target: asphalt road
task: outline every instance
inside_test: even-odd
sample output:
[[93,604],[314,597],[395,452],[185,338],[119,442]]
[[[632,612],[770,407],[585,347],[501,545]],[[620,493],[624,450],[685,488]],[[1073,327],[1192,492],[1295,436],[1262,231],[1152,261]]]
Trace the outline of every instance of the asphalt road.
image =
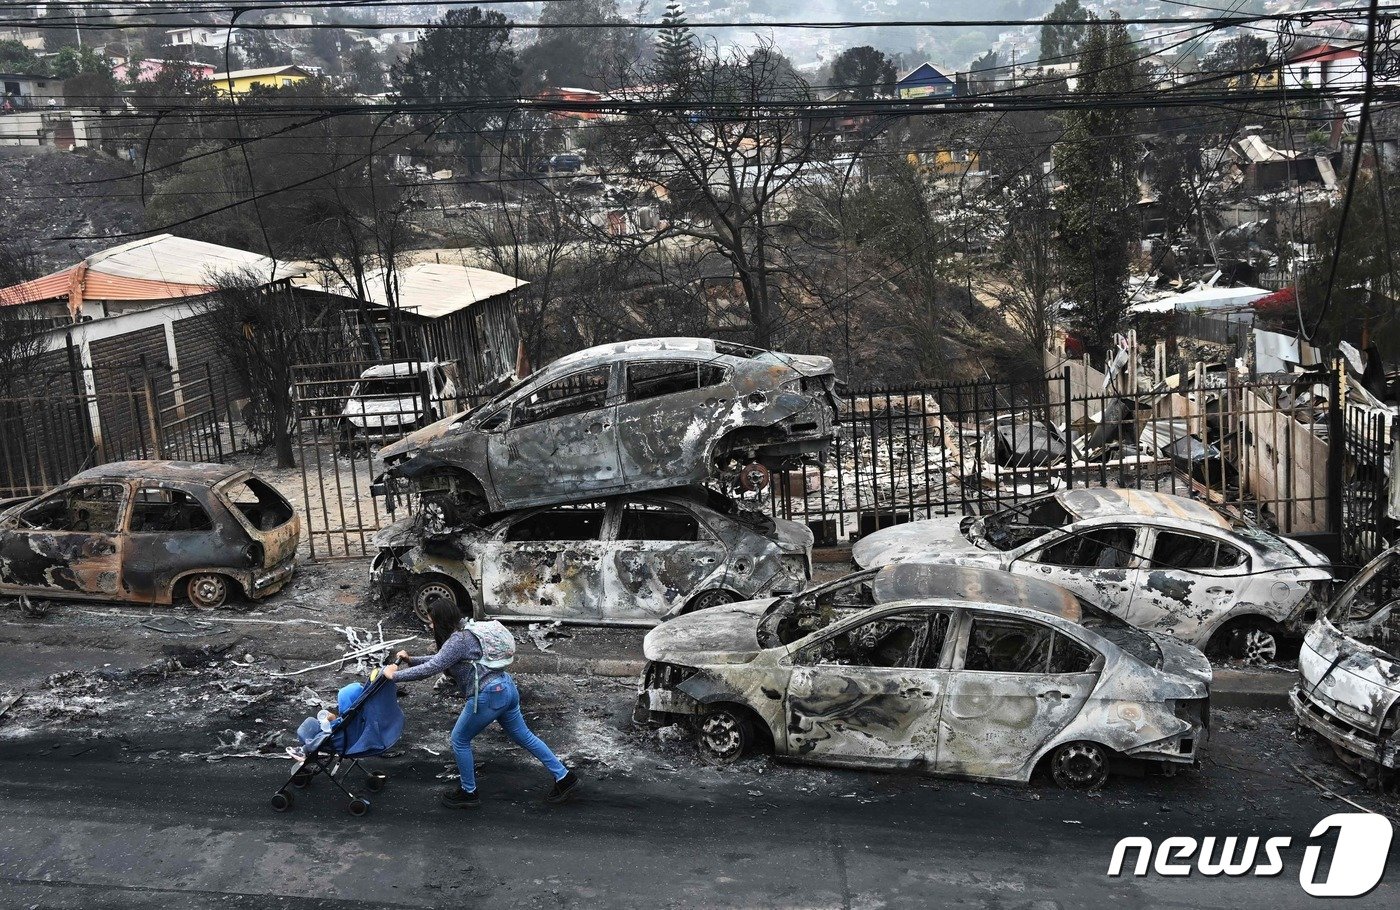
[[[1293,748],[1280,717],[1242,714],[1226,719],[1206,768],[1174,778],[1116,779],[1099,795],[1064,793],[1048,785],[1024,789],[866,772],[844,772],[774,764],[762,757],[725,770],[694,765],[688,746],[619,733],[611,751],[586,742],[589,726],[571,726],[557,680],[534,679],[525,686],[535,728],[567,753],[587,782],[579,799],[559,808],[541,802],[546,777],[500,737],[486,734],[480,750],[482,809],[451,812],[436,805],[448,756],[428,753],[445,731],[420,720],[450,718],[451,704],[420,691],[408,701],[410,724],[423,732],[400,754],[379,763],[393,778],[364,819],[348,815],[344,799],[321,782],[298,795],[292,813],[276,815],[266,803],[289,763],[270,759],[199,760],[181,750],[211,745],[214,729],[89,738],[51,732],[0,743],[0,905],[7,907],[264,907],[286,905],[337,907],[986,907],[990,908],[1314,906],[1296,881],[1302,845],[1315,822],[1343,807],[1277,764]],[[1180,835],[1292,835],[1284,874],[1270,878],[1108,878],[1105,873],[1116,840],[1129,834],[1161,838]],[[615,686],[597,723],[613,731],[626,705],[626,692]],[[1398,893],[1393,880],[1348,907],[1394,905]]]

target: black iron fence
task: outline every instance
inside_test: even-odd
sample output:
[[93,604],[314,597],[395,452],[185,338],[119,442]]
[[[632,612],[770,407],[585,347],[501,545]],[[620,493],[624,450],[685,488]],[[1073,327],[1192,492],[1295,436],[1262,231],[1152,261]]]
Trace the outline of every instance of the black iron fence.
[[227,380],[203,368],[186,377],[133,373],[95,375],[92,370],[31,376],[23,394],[0,398],[0,498],[36,495],[64,481],[77,472],[99,464],[130,459],[220,461],[248,447],[247,434],[242,431],[233,392],[226,387]]
[[1014,383],[987,382],[847,392],[836,443],[826,463],[773,478],[772,511],[810,526],[821,545],[841,543],[886,526],[928,517],[985,513],[1052,491],[1088,486],[1147,489],[1204,499],[1226,511],[1287,534],[1320,534],[1338,530],[1327,487],[1331,448],[1328,438],[1330,376],[1312,380],[1305,389],[1286,382],[1249,382],[1223,374],[1197,373],[1184,386],[1131,395],[1073,386],[1067,374],[1044,382]]
[[[846,391],[837,438],[825,462],[774,475],[770,487],[752,505],[809,525],[821,546],[842,544],[892,524],[930,517],[985,513],[1052,491],[1084,486],[1147,489],[1204,499],[1226,512],[1283,533],[1302,536],[1342,533],[1353,559],[1374,551],[1384,537],[1377,514],[1385,495],[1362,466],[1346,496],[1336,493],[1344,462],[1361,465],[1381,450],[1372,429],[1343,419],[1333,375],[1253,382],[1229,374],[1198,371],[1132,396],[1063,374],[1044,381],[954,383]],[[401,364],[384,377],[386,363],[311,364],[296,368],[296,424],[308,540],[313,557],[365,556],[372,552],[374,534],[395,518],[370,491],[380,467],[374,457],[381,446],[432,420],[475,404],[462,395],[444,396],[424,363]]]

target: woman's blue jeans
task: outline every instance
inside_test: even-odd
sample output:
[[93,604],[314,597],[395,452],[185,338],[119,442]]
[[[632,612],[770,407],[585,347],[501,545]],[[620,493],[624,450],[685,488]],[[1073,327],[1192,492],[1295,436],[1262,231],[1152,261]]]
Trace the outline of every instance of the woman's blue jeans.
[[459,769],[461,788],[469,793],[476,790],[472,739],[493,722],[499,722],[503,730],[512,740],[535,756],[557,781],[566,775],[567,770],[545,743],[529,730],[521,712],[519,692],[513,680],[508,674],[483,686],[474,698],[470,696],[452,731],[450,739]]

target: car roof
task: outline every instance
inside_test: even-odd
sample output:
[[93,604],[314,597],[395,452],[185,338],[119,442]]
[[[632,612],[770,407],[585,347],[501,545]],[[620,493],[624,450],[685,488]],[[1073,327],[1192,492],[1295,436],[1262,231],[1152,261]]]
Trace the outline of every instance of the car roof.
[[561,357],[545,367],[544,371],[553,372],[561,368],[567,368],[592,362],[607,362],[619,356],[630,355],[716,353],[714,339],[680,336],[644,339],[606,344],[584,349]]
[[872,580],[872,590],[877,603],[937,598],[976,604],[991,604],[1029,609],[1078,623],[1083,615],[1079,602],[1070,591],[1056,584],[999,570],[978,567],[912,562],[900,562],[881,568]]
[[122,480],[137,480],[192,483],[212,486],[231,477],[245,473],[245,469],[236,466],[214,463],[148,460],[111,462],[88,469],[73,476],[68,483]]
[[418,375],[425,368],[438,365],[438,361],[408,361],[373,365],[360,374],[360,379],[381,378]]
[[1095,488],[1080,488],[1055,494],[1061,504],[1078,519],[1125,517],[1169,518],[1228,531],[1233,528],[1228,520],[1204,503],[1178,496],[1150,491],[1123,489]]

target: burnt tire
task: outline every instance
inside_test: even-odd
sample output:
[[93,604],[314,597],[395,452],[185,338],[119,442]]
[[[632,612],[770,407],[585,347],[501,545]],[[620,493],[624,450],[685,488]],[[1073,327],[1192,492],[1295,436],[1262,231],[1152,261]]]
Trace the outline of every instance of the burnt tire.
[[411,594],[411,606],[414,614],[426,627],[428,623],[428,604],[437,599],[445,599],[454,604],[467,616],[473,615],[470,600],[456,582],[443,575],[430,575],[422,578],[414,583]]
[[739,598],[731,592],[721,589],[711,589],[695,595],[685,608],[684,613],[691,613],[736,602]]
[[232,585],[227,577],[216,573],[199,573],[188,578],[185,585],[186,597],[194,608],[200,610],[215,610],[225,605],[232,593]]
[[703,759],[710,764],[727,765],[738,761],[752,749],[756,737],[750,718],[739,708],[727,706],[718,706],[708,711],[697,720],[697,747]]
[[1101,788],[1108,778],[1109,754],[1106,748],[1096,743],[1080,741],[1063,744],[1054,751],[1050,760],[1050,770],[1052,778],[1058,786],[1066,790],[1091,791]]
[[1276,623],[1262,618],[1247,618],[1233,622],[1213,636],[1210,651],[1213,656],[1222,656],[1241,660],[1251,665],[1260,666],[1272,663],[1279,657],[1283,644],[1281,631]]

